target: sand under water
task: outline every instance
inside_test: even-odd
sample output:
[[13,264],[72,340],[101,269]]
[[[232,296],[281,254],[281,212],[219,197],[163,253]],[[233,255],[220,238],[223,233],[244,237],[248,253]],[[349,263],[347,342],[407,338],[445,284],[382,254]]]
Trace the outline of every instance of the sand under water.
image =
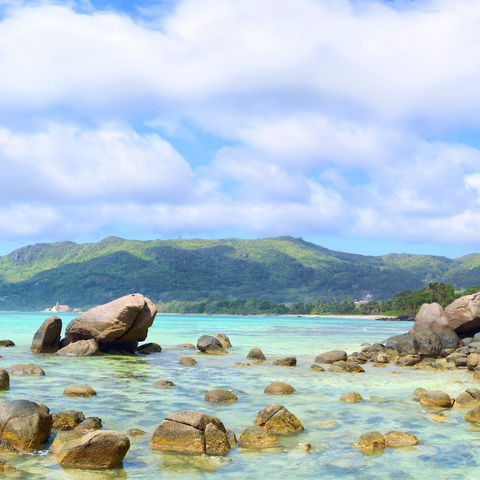
[[[442,389],[454,397],[467,388],[480,387],[466,370],[436,372],[397,367],[392,364],[380,370],[367,363],[365,374],[318,372],[309,369],[316,355],[326,350],[342,348],[350,352],[359,350],[362,343],[381,341],[392,335],[405,332],[411,327],[408,322],[379,322],[371,319],[312,317],[157,316],[147,341],[158,342],[164,349],[161,353],[144,356],[105,356],[85,358],[68,358],[32,354],[29,349],[33,335],[48,313],[0,313],[0,339],[9,338],[17,344],[14,348],[0,348],[0,366],[5,368],[18,363],[34,363],[45,369],[45,377],[11,377],[10,391],[0,392],[0,400],[28,399],[45,404],[54,412],[69,409],[81,410],[85,415],[102,417],[104,428],[125,432],[133,427],[145,430],[148,435],[131,439],[131,446],[122,467],[107,471],[65,470],[58,466],[54,456],[45,451],[30,456],[0,451],[0,456],[21,470],[23,478],[104,480],[109,479],[187,479],[202,478],[235,479],[258,478],[383,480],[434,479],[472,479],[480,476],[480,428],[467,423],[463,418],[465,412],[457,410],[446,411],[446,423],[434,423],[427,415],[431,413],[411,398],[414,388]],[[258,411],[270,404],[283,404],[302,421],[306,431],[295,436],[279,437],[280,448],[263,451],[235,448],[225,457],[197,457],[152,451],[149,444],[152,431],[169,414],[182,409],[195,409],[217,416],[238,435],[246,427],[252,425]],[[411,432],[422,440],[418,446],[405,449],[388,449],[378,457],[365,456],[351,446],[361,434],[371,430],[387,431],[398,430]],[[183,343],[195,343],[199,335],[226,333],[234,346],[226,356],[211,356],[169,347]],[[238,395],[238,403],[212,404],[204,401],[205,391],[215,388],[228,388]],[[98,392],[96,397],[72,398],[62,395],[65,386],[78,383],[88,383]],[[265,364],[242,368],[231,366],[236,362],[246,362],[246,356],[251,347],[260,347],[269,359]],[[287,396],[269,396],[262,391],[273,381],[283,381],[294,386],[297,393]],[[354,404],[340,403],[339,396],[350,391],[358,391],[366,401]],[[297,356],[298,367],[278,367],[271,364],[276,357]],[[186,355],[192,356],[199,362],[195,367],[178,366],[179,358]],[[177,386],[170,389],[158,389],[154,385],[158,379],[172,380]],[[312,450],[309,454],[294,447],[301,442],[311,442]],[[64,326],[74,314],[63,314]],[[371,396],[382,397],[384,401],[368,400]]]

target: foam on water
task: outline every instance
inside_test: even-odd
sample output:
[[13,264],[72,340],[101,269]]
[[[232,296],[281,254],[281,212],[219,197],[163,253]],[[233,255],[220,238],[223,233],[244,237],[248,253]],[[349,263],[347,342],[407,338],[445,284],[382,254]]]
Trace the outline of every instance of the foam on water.
[[[412,400],[412,392],[417,387],[443,390],[454,396],[468,388],[477,387],[466,370],[447,371],[440,373],[389,366],[381,370],[367,365],[367,373],[358,375],[311,371],[310,366],[316,354],[328,349],[342,348],[348,351],[358,350],[363,342],[381,341],[389,336],[407,331],[410,325],[404,322],[383,322],[345,318],[158,316],[147,340],[166,346],[194,342],[202,334],[227,333],[234,347],[227,356],[208,356],[187,350],[165,348],[162,353],[149,356],[70,358],[31,354],[29,347],[33,335],[47,314],[0,313],[0,338],[11,338],[18,347],[0,349],[2,367],[7,368],[16,363],[34,363],[45,368],[46,377],[12,377],[10,392],[0,392],[0,400],[29,399],[48,405],[52,412],[68,409],[82,410],[86,416],[98,416],[104,420],[104,428],[125,431],[132,427],[141,428],[150,434],[168,414],[181,409],[197,409],[217,416],[238,435],[246,427],[252,424],[257,412],[269,404],[281,403],[299,417],[306,431],[293,437],[280,437],[281,448],[260,452],[236,448],[226,457],[195,457],[155,452],[150,449],[148,436],[131,439],[132,445],[121,468],[105,472],[62,470],[51,455],[20,455],[2,452],[2,456],[22,470],[26,478],[107,480],[112,479],[185,479],[207,477],[234,479],[256,478],[327,479],[472,479],[479,475],[480,429],[463,421],[464,412],[454,410],[446,412],[447,423],[432,423],[420,405]],[[386,432],[393,429],[408,431],[420,437],[421,443],[412,449],[389,449],[381,456],[368,458],[351,447],[364,431],[375,430]],[[269,361],[266,365],[244,368],[231,367],[234,362],[246,362],[245,356],[251,347],[260,347],[271,361],[278,356],[297,355],[298,367],[273,367]],[[209,404],[203,400],[205,392],[214,388],[227,388],[236,392],[240,400],[232,404]],[[96,397],[75,399],[63,396],[65,385],[88,382],[98,392]],[[262,392],[273,380],[291,383],[298,390],[294,395],[271,397]],[[384,402],[365,401],[357,404],[346,404],[338,401],[341,394],[356,390],[366,399],[373,395],[384,397]],[[199,364],[193,367],[180,367],[177,360],[184,355],[194,356]],[[155,389],[154,382],[160,379],[173,380],[177,386],[170,389]],[[298,442],[309,442],[314,446],[311,454],[294,448]],[[66,324],[74,315],[64,314],[62,318]]]

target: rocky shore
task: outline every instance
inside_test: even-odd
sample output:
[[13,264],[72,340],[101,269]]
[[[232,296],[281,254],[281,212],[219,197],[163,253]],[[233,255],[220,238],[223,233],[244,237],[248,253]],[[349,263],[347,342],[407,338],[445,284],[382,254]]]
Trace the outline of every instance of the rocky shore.
[[[406,333],[388,338],[383,342],[364,345],[360,351],[331,350],[317,353],[311,366],[312,381],[324,372],[352,375],[369,375],[368,368],[382,369],[391,364],[401,369],[422,370],[441,373],[458,369],[469,373],[473,382],[480,382],[480,293],[457,299],[444,310],[437,304],[426,304],[419,310],[412,328]],[[234,432],[217,416],[197,410],[182,409],[168,413],[151,433],[150,448],[155,451],[174,452],[183,455],[227,456],[235,448],[254,450],[279,448],[287,437],[295,438],[299,450],[308,453],[317,447],[302,439],[303,432],[311,428],[280,402],[268,402],[272,395],[280,398],[296,394],[295,381],[296,357],[291,355],[270,360],[258,346],[253,345],[244,362],[236,362],[231,368],[254,368],[260,365],[271,364],[283,372],[291,372],[292,384],[278,381],[265,383],[265,407],[257,412],[251,411],[251,424],[244,426],[243,430]],[[85,416],[80,410],[50,411],[49,407],[32,399],[18,398],[0,404],[0,446],[13,452],[34,453],[47,449],[61,468],[108,469],[119,466],[128,454],[132,439],[147,434],[134,425],[126,432],[103,430],[102,418]],[[38,378],[47,375],[41,360],[51,355],[58,357],[83,357],[107,355],[154,355],[162,353],[162,346],[152,343],[139,345],[147,336],[156,314],[154,304],[141,294],[132,294],[86,312],[69,323],[62,339],[62,321],[57,317],[47,318],[34,335],[31,350],[38,358],[40,364],[16,364],[0,370],[0,389],[15,391],[16,378],[20,376]],[[453,397],[444,391],[419,388],[410,394],[438,422],[443,423],[444,411],[452,409],[464,411],[464,422],[480,426],[480,389],[470,388]],[[410,448],[422,443],[422,438],[402,429],[365,432],[351,446],[366,455],[378,455],[387,449]],[[196,345],[185,344],[174,347],[195,352],[195,358],[186,356],[179,360],[186,373],[205,357],[219,356],[227,359],[232,345],[226,334],[199,336]],[[204,394],[205,410],[215,404],[236,405],[239,395],[233,383],[229,388],[209,390]],[[64,396],[85,397],[96,396],[97,392],[89,384],[76,384],[65,387]],[[351,391],[338,396],[338,402],[354,405],[365,401],[360,393]],[[168,378],[155,383],[156,388],[175,389],[177,384]],[[16,469],[2,455],[0,450],[0,467]],[[16,348],[13,340],[5,340],[0,343],[5,349]]]

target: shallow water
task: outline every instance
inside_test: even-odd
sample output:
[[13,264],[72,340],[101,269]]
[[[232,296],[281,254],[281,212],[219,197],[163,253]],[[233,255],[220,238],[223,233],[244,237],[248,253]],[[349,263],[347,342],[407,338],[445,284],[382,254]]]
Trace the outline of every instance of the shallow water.
[[[10,391],[0,393],[0,400],[29,399],[46,404],[54,412],[67,409],[82,410],[86,416],[101,416],[105,429],[125,431],[132,427],[141,428],[150,434],[169,413],[184,409],[197,409],[217,416],[238,435],[245,427],[252,425],[258,411],[269,404],[282,403],[302,421],[306,431],[293,437],[280,437],[281,448],[265,451],[254,451],[236,448],[226,457],[199,457],[153,452],[149,445],[150,435],[131,439],[132,445],[121,468],[103,472],[61,469],[50,454],[22,455],[2,452],[2,456],[23,471],[23,478],[108,480],[112,479],[194,479],[198,478],[239,479],[251,478],[330,479],[473,479],[480,475],[480,429],[463,421],[464,412],[453,410],[446,412],[447,424],[433,423],[420,405],[412,400],[412,392],[417,387],[443,390],[454,396],[468,388],[478,387],[465,370],[447,371],[439,373],[388,366],[382,370],[366,365],[367,373],[358,375],[315,372],[309,368],[317,354],[328,349],[341,348],[350,352],[359,350],[361,343],[381,341],[389,336],[407,331],[410,326],[407,322],[381,322],[372,320],[294,317],[158,316],[147,339],[166,347],[182,343],[194,343],[201,334],[227,333],[234,347],[227,356],[207,356],[188,350],[165,348],[162,353],[145,356],[108,356],[84,358],[65,358],[32,354],[29,349],[33,335],[47,315],[36,313],[0,313],[0,338],[11,338],[17,347],[0,349],[0,365],[5,368],[17,363],[34,363],[43,367],[46,377],[12,377]],[[379,430],[385,433],[391,429],[408,431],[420,437],[422,443],[410,449],[388,449],[379,457],[366,457],[351,447],[364,431]],[[205,392],[214,388],[228,388],[238,393],[239,401],[232,404],[209,404],[203,400]],[[97,390],[97,397],[76,399],[63,396],[64,387],[76,383],[87,383]],[[270,360],[265,365],[242,368],[231,367],[234,362],[246,362],[245,356],[252,347],[260,347]],[[289,396],[267,396],[262,391],[272,381],[283,381],[293,385],[298,392]],[[382,396],[385,402],[366,401],[356,404],[345,404],[338,401],[341,394],[356,390],[366,399],[373,395]],[[272,367],[271,359],[296,354],[298,367]],[[154,382],[160,379],[173,380],[178,387],[170,389],[155,389]],[[178,366],[179,357],[194,356],[199,364],[193,367]],[[294,448],[298,442],[310,442],[313,448],[310,454]],[[65,325],[75,315],[63,313],[62,317]]]

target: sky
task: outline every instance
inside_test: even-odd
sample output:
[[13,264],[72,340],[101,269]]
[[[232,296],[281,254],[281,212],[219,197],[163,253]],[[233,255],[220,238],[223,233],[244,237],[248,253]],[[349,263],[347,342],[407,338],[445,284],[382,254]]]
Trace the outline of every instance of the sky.
[[136,239],[256,237],[292,235],[338,250],[377,255],[391,252],[424,253],[454,257],[480,250],[480,2],[476,0],[162,0],[34,1],[0,0],[0,255],[26,244],[67,240],[91,243],[111,234]]

